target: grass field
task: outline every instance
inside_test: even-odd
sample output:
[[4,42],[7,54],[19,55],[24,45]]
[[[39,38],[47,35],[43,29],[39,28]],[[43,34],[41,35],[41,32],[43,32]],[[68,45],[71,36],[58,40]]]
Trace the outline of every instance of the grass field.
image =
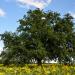
[[66,65],[52,64],[44,64],[41,66],[37,66],[37,64],[26,64],[25,66],[21,67],[19,66],[17,67],[13,65],[7,66],[2,66],[2,63],[0,66],[0,75],[75,75],[75,65],[72,66]]

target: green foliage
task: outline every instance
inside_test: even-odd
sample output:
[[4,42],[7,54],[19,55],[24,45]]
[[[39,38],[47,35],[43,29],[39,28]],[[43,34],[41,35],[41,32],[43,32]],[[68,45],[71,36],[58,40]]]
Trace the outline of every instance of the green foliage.
[[62,19],[59,13],[50,11],[46,12],[42,11],[44,10],[34,9],[36,10],[29,10],[27,13],[27,15],[24,15],[24,17],[18,21],[20,24],[15,33],[7,32],[5,32],[5,33],[1,35],[1,40],[3,40],[4,44],[4,50],[1,55],[3,63],[9,64],[10,63],[22,64],[27,63],[31,63],[30,61],[34,59],[36,60],[38,64],[41,64],[43,59],[44,61],[47,58],[51,59],[49,60],[54,60],[58,59],[58,61],[62,63],[63,62],[67,62],[65,63],[72,62],[71,58],[73,58],[74,60],[75,56],[74,58],[75,52],[74,53],[75,45],[75,33],[73,29],[74,25],[72,16],[70,14],[66,14]]

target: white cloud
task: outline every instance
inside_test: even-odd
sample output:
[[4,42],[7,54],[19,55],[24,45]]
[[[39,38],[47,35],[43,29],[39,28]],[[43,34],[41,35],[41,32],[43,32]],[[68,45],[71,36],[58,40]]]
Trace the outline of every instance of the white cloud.
[[5,16],[5,14],[4,10],[0,8],[0,16],[3,16],[1,17]]
[[0,48],[0,54],[3,50],[3,48]]
[[73,12],[69,12],[74,19],[75,19],[75,13]]
[[2,41],[0,39],[0,54],[2,50],[3,52],[3,49],[4,45]]
[[71,14],[73,17],[74,19],[75,17],[75,13],[71,13]]
[[36,7],[42,9],[44,8],[51,3],[52,0],[18,0],[16,1],[22,5],[27,5]]

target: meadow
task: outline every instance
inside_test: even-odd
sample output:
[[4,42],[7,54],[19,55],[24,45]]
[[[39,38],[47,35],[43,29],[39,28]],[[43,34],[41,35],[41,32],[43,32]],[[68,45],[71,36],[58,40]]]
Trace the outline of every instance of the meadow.
[[44,64],[41,66],[36,65],[38,64],[27,64],[22,67],[20,66],[11,65],[9,66],[3,66],[1,63],[0,66],[0,75],[75,75],[75,65],[65,65],[61,64],[63,65],[55,64]]

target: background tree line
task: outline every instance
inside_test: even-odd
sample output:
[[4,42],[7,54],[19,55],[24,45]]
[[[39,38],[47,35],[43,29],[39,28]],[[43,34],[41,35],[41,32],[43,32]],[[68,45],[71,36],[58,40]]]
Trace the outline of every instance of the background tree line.
[[[47,59],[50,60],[58,60],[59,63],[69,63],[69,64],[73,62],[75,59],[75,37],[74,26],[73,17],[69,14],[65,14],[62,18],[61,15],[59,13],[51,11],[45,12],[42,10],[37,9],[33,10],[29,10],[26,15],[22,16],[24,17],[18,21],[20,25],[18,27],[14,33],[10,32],[6,32],[0,35],[1,36],[1,40],[3,40],[4,46],[3,50],[0,56],[1,56],[2,60],[1,58],[1,63],[6,64],[4,65],[11,64],[19,64],[32,63],[32,61],[33,59],[37,61],[38,65],[39,65],[45,62]],[[43,62],[42,61],[43,59]]]

